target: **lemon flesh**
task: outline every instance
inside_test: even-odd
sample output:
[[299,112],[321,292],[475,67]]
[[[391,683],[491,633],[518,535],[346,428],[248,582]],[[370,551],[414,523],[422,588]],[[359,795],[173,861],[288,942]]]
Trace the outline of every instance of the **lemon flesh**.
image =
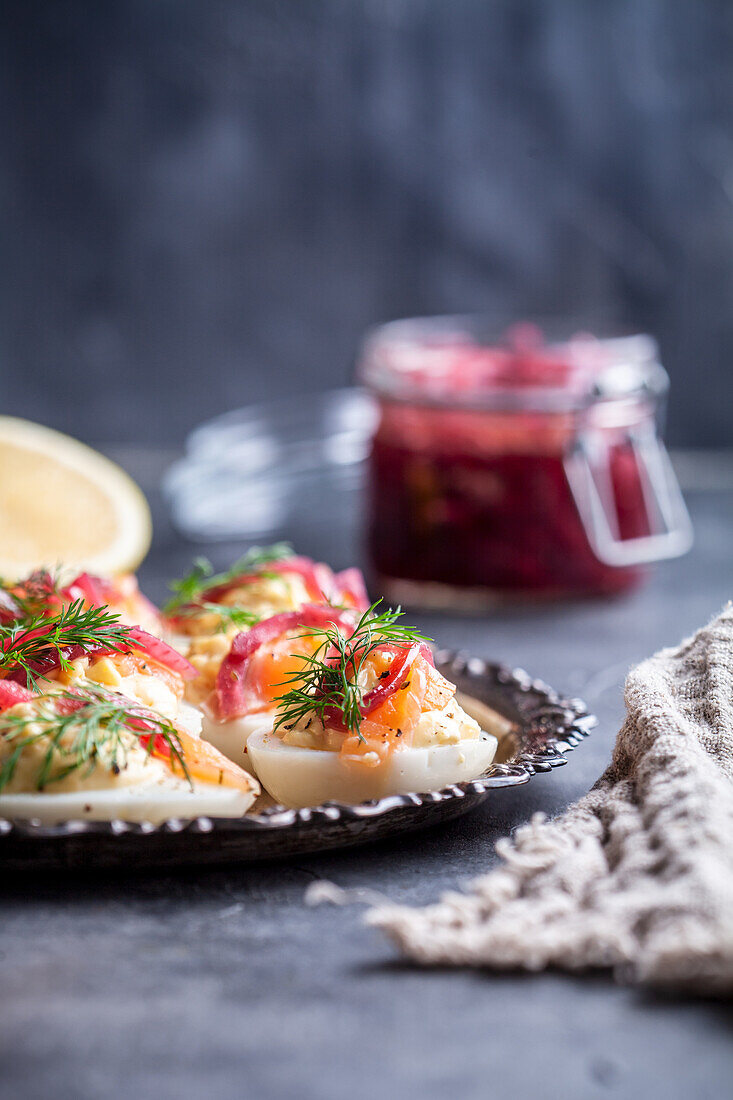
[[120,468],[94,450],[61,433],[24,420],[0,416],[0,575],[13,580],[39,567],[61,564],[109,575],[134,569],[146,554],[151,538],[150,512],[142,492]]

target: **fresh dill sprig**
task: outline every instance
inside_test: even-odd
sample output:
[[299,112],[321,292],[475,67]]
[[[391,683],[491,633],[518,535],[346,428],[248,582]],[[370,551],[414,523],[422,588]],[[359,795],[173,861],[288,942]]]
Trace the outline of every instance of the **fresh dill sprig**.
[[217,617],[218,621],[215,633],[225,633],[228,627],[233,626],[240,630],[249,629],[259,621],[261,616],[238,605],[231,605],[219,604],[202,601],[194,605],[186,605],[177,612],[180,617],[193,617],[203,613],[210,614]]
[[210,561],[204,557],[197,557],[190,572],[185,577],[170,582],[169,587],[174,594],[163,609],[166,615],[177,613],[183,606],[190,605],[196,607],[209,590],[234,581],[243,574],[261,571],[262,567],[270,563],[283,560],[294,555],[289,543],[281,542],[267,547],[253,547],[224,572],[216,574]]
[[63,671],[71,667],[67,654],[72,647],[79,647],[83,649],[102,648],[117,652],[124,651],[130,644],[130,629],[119,622],[118,616],[105,607],[86,607],[81,599],[64,607],[55,615],[48,617],[43,615],[0,628],[0,672],[7,673],[22,670],[30,687],[34,684],[45,659],[52,658]]
[[364,691],[359,681],[360,674],[373,651],[384,644],[402,647],[430,640],[419,631],[403,624],[401,607],[378,613],[379,599],[361,615],[352,635],[348,637],[335,627],[307,631],[311,635],[322,636],[323,640],[313,655],[298,656],[304,667],[286,678],[282,685],[292,684],[277,700],[278,712],[274,728],[291,727],[308,717],[315,716],[325,726],[329,712],[338,711],[346,729],[363,740],[361,726]]
[[[36,787],[39,791],[81,769],[88,776],[97,764],[117,774],[127,766],[128,755],[124,732],[133,732],[136,736],[148,738],[144,749],[150,757],[159,737],[191,786],[191,778],[185,761],[178,730],[161,716],[132,702],[124,697],[89,684],[80,692],[66,691],[58,694],[40,697],[29,714],[14,714],[11,709],[0,715],[0,739],[11,745],[12,750],[0,766],[0,793],[12,780],[24,751],[35,744],[48,742],[36,781]],[[64,713],[57,704],[61,703],[82,704]],[[54,761],[60,765],[55,771]]]

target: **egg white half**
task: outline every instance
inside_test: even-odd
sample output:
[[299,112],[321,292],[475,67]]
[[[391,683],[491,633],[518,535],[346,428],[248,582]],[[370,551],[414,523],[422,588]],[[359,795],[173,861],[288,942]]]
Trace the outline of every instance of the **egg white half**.
[[183,730],[194,737],[201,737],[203,718],[200,710],[185,701],[180,701],[175,720],[176,724]]
[[257,794],[257,784],[253,782],[251,791],[244,791],[229,787],[197,782],[192,790],[186,782],[172,776],[130,786],[99,790],[82,790],[57,793],[17,793],[0,795],[0,818],[29,820],[34,819],[46,824],[54,824],[71,820],[147,822],[157,825],[170,818],[193,818],[197,816],[239,818],[250,808]]
[[226,722],[218,722],[204,709],[201,730],[201,737],[212,744],[229,759],[252,774],[256,774],[254,763],[246,750],[250,737],[258,731],[267,731],[272,729],[275,714],[274,710],[239,717]]
[[480,738],[448,744],[417,748],[401,747],[395,750],[384,765],[374,768],[343,760],[337,752],[286,745],[270,730],[260,730],[250,734],[248,741],[248,756],[261,783],[276,801],[289,808],[317,806],[329,800],[353,804],[390,795],[435,790],[480,776],[492,762],[498,743],[493,735],[484,733]]

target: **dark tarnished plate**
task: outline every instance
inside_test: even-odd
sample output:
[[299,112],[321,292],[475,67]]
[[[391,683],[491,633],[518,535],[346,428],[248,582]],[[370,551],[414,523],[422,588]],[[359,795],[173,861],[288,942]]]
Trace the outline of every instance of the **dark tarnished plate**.
[[561,699],[552,689],[523,672],[460,653],[437,652],[436,664],[460,691],[497,712],[511,723],[502,733],[495,762],[481,778],[451,786],[437,792],[393,796],[352,806],[332,803],[316,808],[289,810],[276,807],[262,808],[239,819],[170,820],[158,826],[118,822],[68,822],[54,827],[31,821],[13,822],[0,819],[0,865],[7,870],[126,868],[241,862],[277,858],[355,845],[455,818],[479,805],[496,789],[525,783],[537,772],[547,771],[565,763],[565,756],[597,722],[579,699]]

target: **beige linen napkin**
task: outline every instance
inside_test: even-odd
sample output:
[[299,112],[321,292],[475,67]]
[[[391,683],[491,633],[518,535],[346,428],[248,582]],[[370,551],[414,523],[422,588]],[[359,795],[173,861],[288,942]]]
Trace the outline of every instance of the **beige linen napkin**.
[[549,966],[573,969],[612,966],[621,979],[721,996],[733,993],[733,607],[729,605],[721,615],[678,648],[664,650],[640,665],[628,676],[625,693],[627,716],[616,743],[611,764],[587,796],[551,822],[539,816],[495,847],[503,864],[473,883],[468,894],[448,893],[439,903],[420,909],[384,904],[369,911],[368,922],[383,929],[408,956],[420,963],[537,970]]

